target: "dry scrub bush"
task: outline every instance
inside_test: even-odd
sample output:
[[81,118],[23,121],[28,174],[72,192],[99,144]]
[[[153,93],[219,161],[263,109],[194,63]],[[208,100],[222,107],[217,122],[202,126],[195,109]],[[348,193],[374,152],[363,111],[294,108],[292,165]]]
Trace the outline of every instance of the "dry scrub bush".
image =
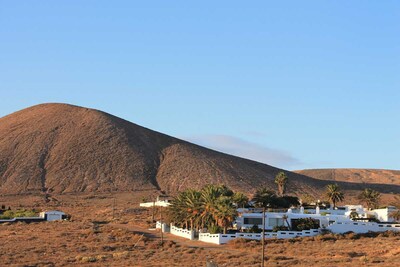
[[157,242],[152,242],[147,245],[147,248],[150,249],[158,249],[162,247],[161,241],[155,241]]
[[348,252],[347,255],[352,258],[366,256],[366,253],[358,252],[354,252],[355,251],[351,252]]
[[327,234],[325,235],[319,235],[314,237],[314,241],[323,241],[321,242],[328,241],[335,241],[337,240],[337,236],[333,234]]
[[278,261],[287,260],[291,260],[294,258],[290,257],[288,257],[281,255],[277,255],[279,256],[271,256],[269,260]]
[[381,233],[380,232],[379,237],[400,237],[400,232],[388,231],[385,232]]
[[112,254],[113,258],[123,258],[125,259],[129,257],[131,253],[128,251],[124,251],[122,252],[117,252]]
[[237,238],[232,240],[227,243],[228,246],[237,249],[244,249],[253,248],[257,246],[260,242],[259,241],[242,238]]
[[164,248],[173,248],[178,247],[180,246],[176,244],[176,242],[169,240],[168,240],[164,242],[163,245]]
[[90,256],[83,256],[79,255],[75,257],[75,260],[83,263],[90,263],[90,262],[92,263],[97,261],[96,257]]

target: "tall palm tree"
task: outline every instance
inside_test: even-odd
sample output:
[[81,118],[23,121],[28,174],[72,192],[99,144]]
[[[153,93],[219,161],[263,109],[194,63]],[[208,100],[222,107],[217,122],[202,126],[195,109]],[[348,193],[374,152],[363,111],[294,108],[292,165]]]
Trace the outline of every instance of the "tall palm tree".
[[200,192],[192,189],[189,189],[179,193],[172,201],[167,213],[170,220],[174,222],[179,226],[184,226],[187,228],[193,229],[198,227],[198,225],[203,206]]
[[198,227],[200,216],[201,215],[203,206],[202,205],[201,193],[198,191],[192,189],[188,189],[186,194],[185,197],[185,205],[187,213],[186,217],[190,222],[190,227],[192,231],[195,227],[197,229]]
[[249,199],[244,193],[240,192],[235,192],[232,198],[235,203],[236,203],[237,207],[239,207],[244,208],[245,206],[249,201]]
[[213,213],[214,219],[216,220],[217,224],[223,228],[223,233],[226,234],[227,230],[228,227],[232,225],[233,222],[237,216],[237,211],[235,206],[233,205],[231,197],[223,196],[218,199],[218,200],[216,204],[216,208],[214,212]]
[[275,182],[278,186],[278,190],[279,196],[283,196],[286,190],[286,186],[288,181],[288,178],[285,172],[280,172],[276,175],[275,180]]
[[364,202],[368,208],[374,208],[378,206],[380,198],[380,192],[377,191],[370,188],[366,188],[359,194],[358,199]]
[[187,228],[187,217],[186,208],[187,210],[186,203],[186,197],[187,191],[182,191],[184,192],[180,192],[171,202],[171,205],[169,206],[167,210],[167,214],[169,218],[169,220],[175,223],[176,225],[181,227],[185,225],[186,225]]
[[336,207],[336,203],[344,200],[344,195],[339,186],[337,185],[339,184],[328,184],[326,187],[326,194],[328,198],[332,203],[334,208]]
[[258,190],[257,190],[252,199],[256,207],[262,208],[266,208],[270,207],[273,203],[273,201],[276,197],[275,193],[272,191],[264,187]]
[[168,210],[169,219],[178,225],[178,226],[193,229],[197,229],[206,227],[209,228],[217,225],[223,227],[225,232],[237,216],[236,208],[233,204],[233,191],[224,186],[207,185],[200,191],[189,189],[180,193],[172,200]]
[[206,185],[201,191],[201,198],[203,203],[203,207],[202,212],[200,215],[201,219],[201,227],[203,228],[208,225],[209,226],[213,226],[217,223],[216,222],[214,218],[214,215],[216,208],[218,198],[222,196],[222,190],[220,187],[213,185]]

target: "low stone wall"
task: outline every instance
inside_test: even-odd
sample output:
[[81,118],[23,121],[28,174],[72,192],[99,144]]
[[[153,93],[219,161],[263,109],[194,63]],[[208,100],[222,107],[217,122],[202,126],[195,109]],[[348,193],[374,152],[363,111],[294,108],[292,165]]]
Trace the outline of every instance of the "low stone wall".
[[[262,233],[247,233],[225,234],[221,234],[199,233],[199,240],[203,242],[211,243],[216,244],[224,244],[234,239],[238,238],[242,238],[256,240],[261,240],[262,236]],[[311,230],[297,231],[287,231],[269,232],[265,233],[265,238],[292,238],[299,237],[314,236],[319,234],[319,232],[316,228]]]
[[184,229],[176,227],[171,224],[170,231],[171,234],[185,238],[192,240],[196,239],[195,238],[195,232],[192,230]]
[[388,224],[371,222],[338,222],[328,226],[327,229],[333,232],[334,233],[344,233],[348,232],[361,233],[375,232],[396,231],[400,231],[400,223],[392,223]]
[[162,223],[162,225],[160,221],[157,221],[156,224],[156,229],[160,229],[164,232],[168,233],[170,232],[170,228],[169,227],[166,223]]

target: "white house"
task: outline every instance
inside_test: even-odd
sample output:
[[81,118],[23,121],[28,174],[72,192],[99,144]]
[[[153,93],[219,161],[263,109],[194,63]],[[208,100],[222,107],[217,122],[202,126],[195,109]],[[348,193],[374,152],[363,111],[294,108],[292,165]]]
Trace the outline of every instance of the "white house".
[[54,221],[66,219],[66,214],[64,212],[58,211],[52,210],[54,211],[45,211],[40,213],[40,217],[44,218],[47,221]]
[[45,211],[40,213],[38,217],[18,217],[10,219],[6,219],[0,220],[0,223],[5,223],[24,222],[28,223],[37,222],[50,221],[63,220],[67,218],[67,216],[64,212],[58,211]]
[[172,204],[170,204],[168,199],[160,200],[158,196],[157,199],[157,200],[152,202],[148,202],[142,203],[139,204],[140,207],[146,207],[148,208],[156,206],[167,207]]
[[386,222],[393,222],[394,220],[394,219],[390,217],[390,214],[398,209],[395,208],[397,207],[391,206],[387,206],[389,207],[378,209],[373,209],[368,213],[376,217],[379,221]]
[[[362,205],[346,205],[346,206],[335,208],[321,209],[318,207],[311,209],[305,209],[302,207],[299,209],[290,209],[280,212],[265,212],[265,233],[264,238],[290,238],[312,236],[320,235],[325,228],[333,233],[343,233],[350,232],[359,233],[393,231],[400,231],[400,222],[393,222],[389,214],[397,209],[393,207],[389,207],[384,209],[366,210]],[[258,240],[262,240],[262,233],[248,233],[245,231],[223,234],[198,233],[198,240],[204,242],[218,244],[224,244],[236,238],[241,238]],[[238,209],[239,215],[234,224],[237,230],[245,230],[251,228],[256,224],[261,230],[263,226],[263,212],[259,209],[250,208],[252,209]],[[304,219],[307,218],[313,218],[317,224],[314,229],[298,231],[294,230],[283,230],[273,231],[276,226],[290,226],[289,229],[294,228],[299,219]],[[194,231],[178,228],[171,225],[171,234],[179,236],[193,240],[195,238]]]
[[[393,207],[389,207],[384,209],[380,209],[368,211],[360,205],[348,205],[335,209],[320,209],[320,208],[305,210],[302,208],[298,210],[289,208],[287,212],[265,212],[265,230],[269,231],[273,230],[275,226],[291,226],[297,219],[311,218],[315,220],[319,223],[319,228],[331,230],[334,233],[343,233],[351,231],[357,233],[365,233],[369,231],[373,231],[378,232],[390,230],[396,231],[400,231],[400,223],[393,223],[393,220],[390,220],[390,212],[397,210]],[[237,228],[242,230],[250,228],[256,225],[261,229],[263,228],[262,212],[253,212],[251,213],[242,213],[236,220],[235,224]],[[379,220],[379,223],[371,220],[372,216]]]

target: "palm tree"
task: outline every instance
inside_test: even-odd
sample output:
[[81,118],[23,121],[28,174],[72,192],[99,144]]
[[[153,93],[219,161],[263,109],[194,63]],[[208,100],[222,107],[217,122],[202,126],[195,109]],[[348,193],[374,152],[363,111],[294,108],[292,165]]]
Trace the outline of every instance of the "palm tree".
[[202,210],[202,206],[201,193],[198,191],[192,189],[188,189],[186,194],[185,197],[185,205],[187,213],[186,217],[190,222],[190,227],[192,231],[194,228],[198,228],[198,224]]
[[231,197],[223,196],[218,199],[218,200],[216,204],[216,207],[213,213],[214,218],[218,225],[222,227],[223,227],[223,233],[226,234],[227,230],[227,229],[233,222],[237,216],[237,212],[236,207],[233,205]]
[[270,207],[276,197],[275,193],[272,191],[264,187],[256,191],[255,195],[254,195],[252,200],[254,203],[256,207],[263,208],[267,209],[266,208]]
[[253,197],[252,201],[253,201],[256,207],[260,207],[263,209],[262,216],[262,225],[263,223],[262,232],[262,266],[264,266],[264,262],[265,256],[264,257],[265,249],[265,214],[266,208],[268,208],[276,197],[275,193],[271,191],[264,187],[258,190],[257,191]]
[[374,208],[378,206],[380,198],[380,192],[377,191],[370,188],[365,188],[360,194],[358,197],[358,199],[364,202],[369,209],[372,208]]
[[245,206],[249,201],[249,199],[244,193],[240,192],[235,192],[232,198],[234,199],[232,200],[236,203],[237,207],[241,207],[244,208]]
[[177,225],[182,227],[186,222],[185,204],[186,192],[184,191],[185,192],[181,192],[171,201],[171,205],[168,207],[167,211],[167,215],[170,221],[174,222]]
[[[177,224],[178,226],[192,229],[197,229],[206,227],[209,228],[216,225],[223,227],[225,232],[235,219],[237,215],[236,207],[233,204],[233,191],[225,186],[206,185],[201,191],[189,189],[180,193],[172,200],[168,210],[169,219]],[[243,196],[238,200],[244,201]]]
[[200,214],[201,222],[201,228],[204,228],[206,226],[214,226],[216,223],[214,217],[214,215],[216,208],[218,198],[222,196],[222,188],[214,185],[206,185],[200,192],[203,205],[202,213]]
[[278,187],[279,196],[283,196],[286,190],[286,186],[288,181],[288,178],[285,172],[280,172],[276,175],[275,179],[275,183],[279,186]]
[[334,208],[336,207],[336,203],[344,200],[344,195],[342,191],[341,193],[340,187],[336,184],[328,184],[326,187],[326,194],[328,198],[332,203]]
[[193,229],[198,227],[198,225],[202,211],[203,206],[200,192],[192,189],[189,189],[179,193],[172,201],[167,213],[170,220],[174,222],[180,226],[184,226],[187,228]]

